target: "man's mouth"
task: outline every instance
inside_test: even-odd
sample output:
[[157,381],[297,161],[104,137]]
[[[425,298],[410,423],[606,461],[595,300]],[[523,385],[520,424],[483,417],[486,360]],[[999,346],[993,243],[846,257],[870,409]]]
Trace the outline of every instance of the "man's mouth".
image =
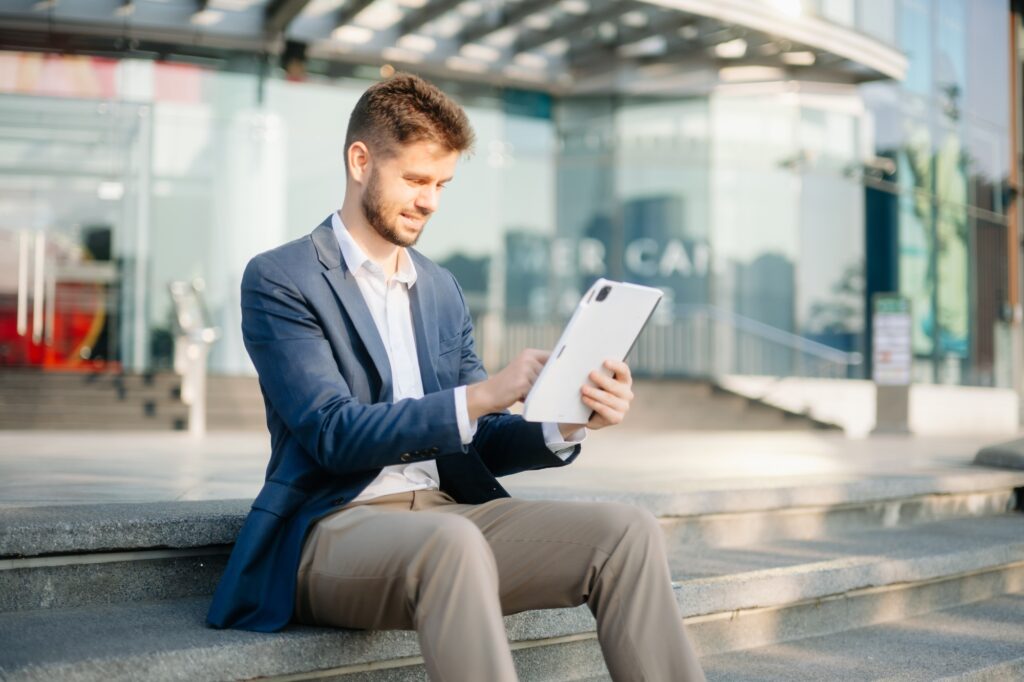
[[407,220],[406,221],[417,225],[421,225],[425,222],[425,218],[421,216],[415,216],[404,212],[399,215]]

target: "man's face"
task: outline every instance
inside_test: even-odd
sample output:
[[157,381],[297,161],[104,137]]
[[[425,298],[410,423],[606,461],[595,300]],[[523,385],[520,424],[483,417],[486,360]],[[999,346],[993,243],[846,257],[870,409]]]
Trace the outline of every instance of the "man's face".
[[429,217],[438,207],[441,190],[452,177],[460,154],[433,142],[421,141],[400,148],[396,156],[384,159],[377,158],[371,165],[368,178],[361,199],[362,209],[368,223],[381,237],[398,246],[409,247],[416,243]]

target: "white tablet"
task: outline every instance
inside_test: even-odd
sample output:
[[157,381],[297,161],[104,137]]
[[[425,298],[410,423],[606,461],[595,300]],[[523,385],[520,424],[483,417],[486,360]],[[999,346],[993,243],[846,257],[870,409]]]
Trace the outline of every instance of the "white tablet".
[[545,421],[582,424],[589,421],[593,411],[582,402],[580,390],[584,384],[594,385],[587,376],[596,369],[609,376],[613,373],[602,365],[607,358],[625,359],[663,295],[660,289],[602,279],[596,281],[581,299],[553,351],[525,400],[523,416],[528,421]]

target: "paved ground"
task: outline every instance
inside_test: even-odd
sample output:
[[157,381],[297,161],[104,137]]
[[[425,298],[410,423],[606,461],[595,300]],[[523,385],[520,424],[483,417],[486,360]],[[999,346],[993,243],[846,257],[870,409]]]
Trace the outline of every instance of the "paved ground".
[[[853,440],[836,433],[794,432],[644,432],[611,429],[590,434],[579,459],[571,467],[521,474],[503,480],[513,492],[549,488],[647,493],[725,490],[790,486],[813,483],[841,483],[877,475],[912,475],[967,465],[980,447],[1007,439],[990,437],[934,438],[892,436]],[[0,506],[46,505],[97,502],[181,500],[253,497],[260,487],[269,452],[269,436],[256,433],[216,433],[199,440],[182,433],[0,432]]]

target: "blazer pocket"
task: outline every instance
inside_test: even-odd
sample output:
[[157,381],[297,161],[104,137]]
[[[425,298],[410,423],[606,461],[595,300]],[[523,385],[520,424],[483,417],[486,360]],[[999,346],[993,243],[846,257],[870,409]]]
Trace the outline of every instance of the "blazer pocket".
[[461,334],[457,334],[449,338],[440,340],[439,345],[439,356],[443,356],[461,347],[462,338]]
[[307,498],[307,494],[301,490],[286,484],[268,480],[264,485],[252,504],[252,509],[257,509],[269,512],[281,518],[288,518],[298,509]]

